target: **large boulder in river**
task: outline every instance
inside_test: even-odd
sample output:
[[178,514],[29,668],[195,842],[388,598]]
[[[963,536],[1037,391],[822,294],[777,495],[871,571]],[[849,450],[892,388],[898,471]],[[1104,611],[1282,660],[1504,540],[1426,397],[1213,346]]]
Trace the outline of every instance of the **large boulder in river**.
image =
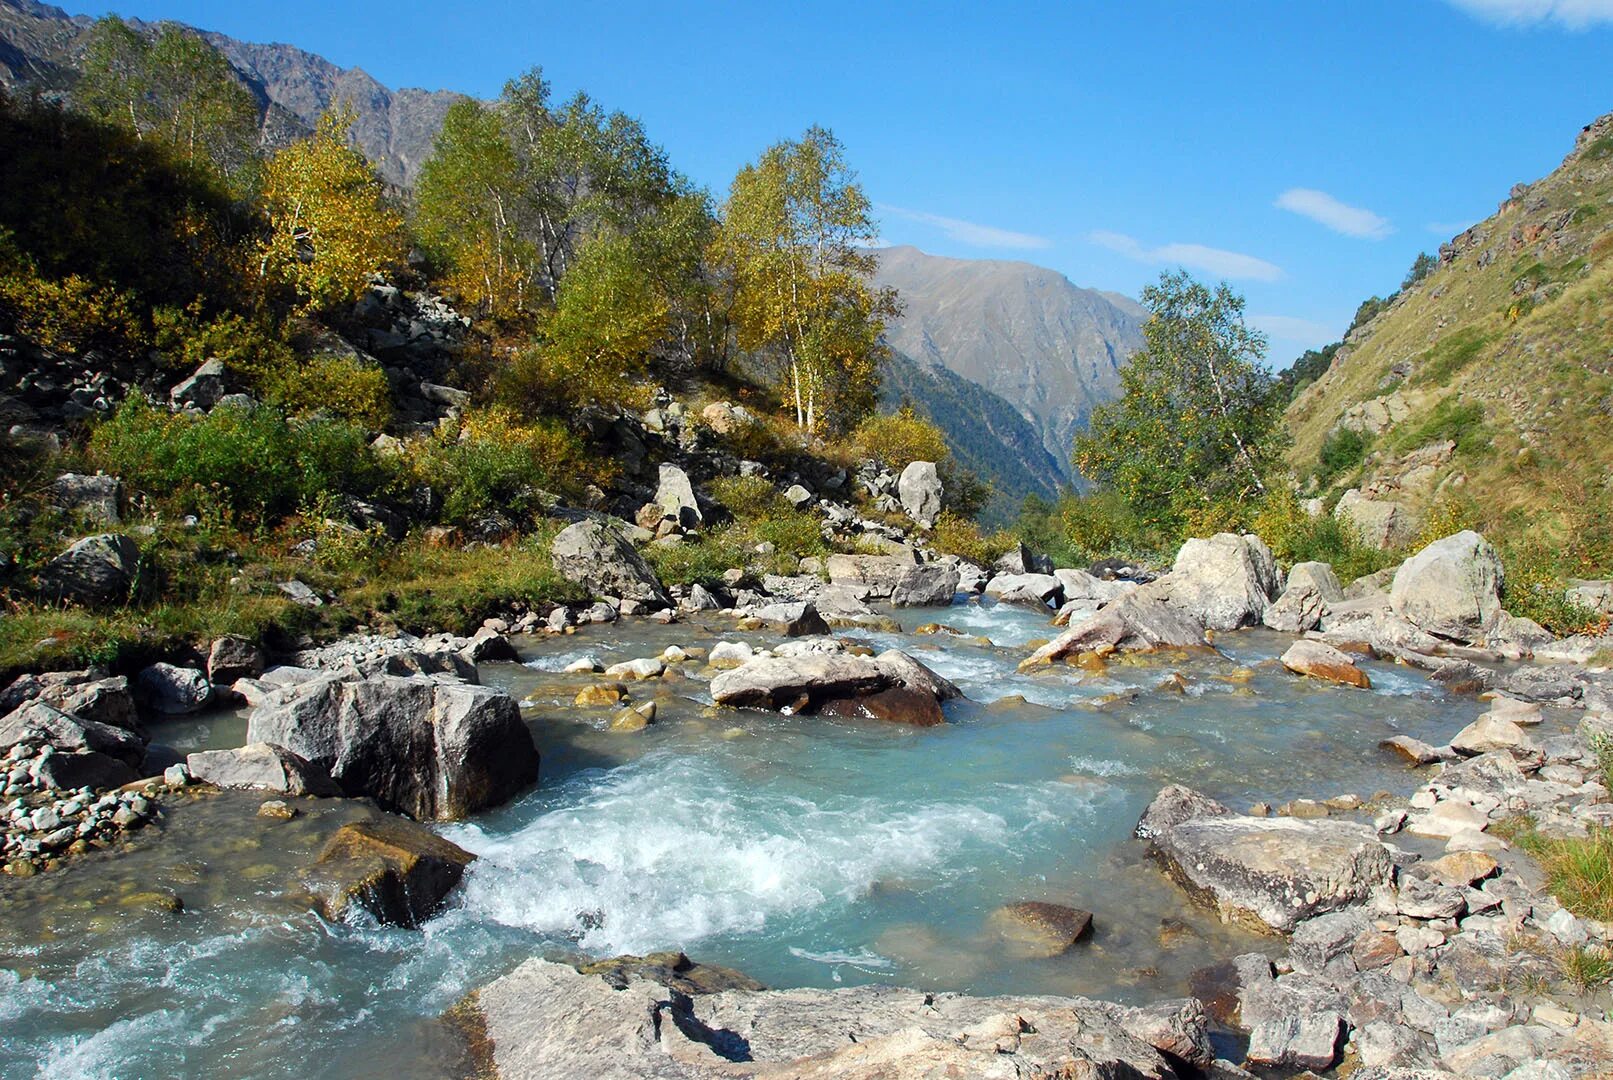
[[315,865],[302,878],[316,906],[327,919],[343,919],[354,905],[363,908],[380,922],[416,928],[439,908],[444,898],[456,886],[475,856],[419,824],[395,817],[380,817],[343,825],[329,840]]
[[1207,539],[1188,539],[1179,550],[1170,577],[1170,603],[1192,616],[1208,630],[1225,631],[1259,623],[1273,597],[1281,590],[1281,578],[1269,548],[1256,535],[1221,533]]
[[141,703],[151,710],[162,715],[186,715],[200,710],[213,700],[213,687],[206,674],[201,670],[160,662],[141,669],[136,680],[136,692]]
[[960,583],[960,572],[956,567],[937,563],[928,563],[908,568],[896,582],[891,598],[893,605],[898,607],[917,606],[947,606],[952,603]]
[[754,616],[767,624],[773,629],[787,637],[817,636],[829,634],[830,627],[812,601],[772,604],[756,609]]
[[957,687],[906,654],[893,650],[876,657],[859,656],[837,651],[754,658],[713,678],[710,687],[713,700],[722,705],[771,709],[793,713],[812,713],[827,702],[860,698],[897,688],[920,692],[938,701],[962,696]]
[[1260,932],[1290,932],[1300,921],[1363,902],[1375,887],[1389,884],[1394,871],[1390,854],[1369,825],[1330,819],[1260,818],[1237,815],[1223,805],[1189,788],[1173,785],[1162,789],[1141,817],[1136,831],[1173,877],[1193,897],[1217,909],[1223,920]]
[[52,746],[59,754],[96,753],[121,762],[133,768],[140,767],[147,751],[145,741],[132,731],[72,715],[41,700],[29,700],[0,719],[0,756],[21,742]]
[[993,566],[993,572],[1000,574],[1054,574],[1054,568],[1052,558],[1034,553],[1021,542],[997,560]]
[[516,703],[505,691],[424,676],[373,676],[361,679],[335,672],[271,693],[249,716],[247,740],[280,745],[326,771],[349,796],[371,796],[386,809],[395,809],[421,820],[454,820],[505,801],[537,779],[539,756]]
[[1057,604],[1063,597],[1063,585],[1057,577],[1049,574],[997,574],[985,586],[985,594],[1000,602],[1045,609],[1051,604]]
[[[585,1076],[603,1080],[722,1080],[739,1076],[857,1080],[919,1080],[926,1077],[1126,1077],[1135,1080],[1165,1080],[1179,1075],[1154,1040],[1209,1062],[1202,1009],[1194,1032],[1138,1010],[1082,998],[1030,997],[972,997],[883,986],[824,989],[763,990],[735,989],[709,994],[673,994],[657,981],[635,974],[585,975],[570,966],[533,958],[470,995],[450,1016],[464,1032],[479,1072],[511,1080]],[[1186,1048],[1202,1044],[1203,1055]]]
[[609,596],[667,607],[671,605],[666,593],[648,565],[627,540],[606,524],[592,519],[570,525],[555,536],[551,549],[555,568],[566,579],[584,586],[597,596]]
[[113,605],[127,598],[139,568],[139,548],[131,538],[118,534],[103,534],[79,539],[50,562],[40,576],[41,591],[50,599],[74,601],[89,606]]
[[1020,667],[1028,668],[1070,655],[1090,652],[1102,655],[1118,651],[1146,651],[1169,648],[1205,646],[1204,626],[1190,614],[1170,601],[1173,578],[1165,578],[1139,587],[1086,618],[1074,623],[1062,634],[1033,653]]
[[1268,628],[1289,633],[1302,633],[1314,629],[1321,623],[1329,605],[1344,600],[1343,590],[1330,565],[1324,562],[1301,562],[1290,568],[1282,595],[1264,611],[1262,620]]
[[915,461],[908,464],[901,474],[898,483],[898,490],[902,507],[908,517],[923,528],[933,528],[942,510],[943,487],[934,462]]
[[1405,561],[1395,573],[1390,593],[1393,610],[1429,634],[1464,642],[1481,641],[1500,616],[1504,572],[1497,551],[1477,532],[1466,530],[1435,541]]
[[186,757],[186,766],[193,779],[225,789],[258,789],[296,796],[339,797],[342,791],[323,770],[285,748],[265,743],[252,743],[238,748],[195,752]]

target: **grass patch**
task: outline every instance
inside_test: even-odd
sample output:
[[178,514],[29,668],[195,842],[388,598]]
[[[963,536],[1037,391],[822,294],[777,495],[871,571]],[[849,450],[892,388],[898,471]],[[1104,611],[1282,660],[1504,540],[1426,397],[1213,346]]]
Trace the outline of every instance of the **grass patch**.
[[1470,326],[1453,333],[1423,354],[1411,379],[1412,386],[1433,385],[1444,385],[1475,360],[1494,336]]
[[1324,489],[1330,486],[1336,478],[1358,468],[1365,458],[1371,444],[1371,438],[1362,432],[1347,428],[1340,428],[1328,435],[1322,445],[1315,473],[1319,485]]
[[1613,920],[1613,830],[1595,829],[1584,839],[1549,839],[1530,828],[1519,831],[1512,841],[1537,859],[1545,874],[1549,891],[1569,910],[1579,916],[1600,921]]
[[1559,970],[1567,981],[1581,994],[1586,993],[1613,980],[1613,955],[1605,947],[1577,945],[1561,947],[1555,958]]
[[1440,400],[1421,422],[1400,432],[1395,441],[1397,448],[1407,450],[1449,440],[1456,444],[1457,452],[1469,456],[1478,454],[1492,447],[1492,435],[1487,425],[1483,405],[1477,402],[1461,402],[1454,393]]

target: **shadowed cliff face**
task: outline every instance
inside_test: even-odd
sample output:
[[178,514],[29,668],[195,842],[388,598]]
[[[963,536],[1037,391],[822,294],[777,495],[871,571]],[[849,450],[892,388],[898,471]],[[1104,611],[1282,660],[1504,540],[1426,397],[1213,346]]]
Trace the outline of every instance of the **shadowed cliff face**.
[[[358,113],[353,130],[358,147],[371,159],[384,179],[406,188],[413,185],[449,106],[463,96],[452,92],[411,89],[390,90],[360,69],[342,69],[321,57],[289,45],[247,43],[203,30],[203,36],[230,61],[261,105],[265,141],[277,146],[308,133],[324,110],[345,101]],[[0,86],[70,93],[92,19],[28,0],[0,0]]]
[[1072,436],[1084,426],[1092,408],[1118,395],[1120,366],[1141,344],[1141,311],[1131,302],[1079,287],[1057,272],[1023,262],[954,259],[928,255],[909,246],[881,250],[879,284],[897,287],[906,305],[905,315],[886,331],[891,345],[921,364],[944,367],[1010,402],[1032,426],[1065,479],[1074,479],[1069,459]]

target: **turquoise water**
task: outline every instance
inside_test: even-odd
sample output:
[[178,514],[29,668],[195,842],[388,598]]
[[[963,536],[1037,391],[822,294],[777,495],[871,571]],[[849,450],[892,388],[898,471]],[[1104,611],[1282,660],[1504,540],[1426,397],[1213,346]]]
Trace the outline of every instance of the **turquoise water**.
[[[637,735],[604,731],[611,710],[577,710],[570,701],[589,678],[556,673],[581,655],[610,661],[739,638],[721,623],[618,626],[525,643],[526,664],[487,665],[482,676],[520,695],[543,754],[542,784],[517,802],[443,831],[479,856],[448,909],[419,932],[323,922],[283,897],[284,882],[351,808],[334,802],[285,826],[254,817],[258,798],[240,793],[174,807],[165,826],[116,856],[96,855],[34,879],[0,881],[0,1075],[13,1076],[423,1077],[444,1075],[455,1056],[434,1018],[466,992],[534,954],[599,956],[675,948],[779,986],[879,982],[982,993],[1075,993],[1135,1000],[1184,992],[1192,970],[1235,952],[1273,945],[1229,930],[1183,900],[1129,837],[1138,814],[1163,783],[1186,782],[1233,803],[1411,788],[1414,776],[1376,750],[1377,741],[1400,731],[1439,742],[1482,711],[1474,699],[1450,699],[1415,672],[1369,662],[1373,692],[1334,689],[1292,677],[1273,662],[1288,640],[1262,631],[1222,636],[1222,655],[1159,657],[1094,674],[1063,667],[1029,676],[1015,672],[1027,642],[1051,633],[1045,618],[1023,609],[970,606],[902,613],[905,627],[939,620],[971,635],[849,634],[879,648],[901,646],[959,684],[971,700],[948,704],[948,725],[923,730],[715,709],[698,677],[635,685],[635,700],[657,699],[659,722]],[[1045,899],[1093,911],[1094,937],[1062,958],[1029,959],[994,934],[988,917],[1000,904]],[[240,741],[239,718],[177,724],[158,736],[182,749]],[[184,898],[181,915],[119,901],[156,886]]]

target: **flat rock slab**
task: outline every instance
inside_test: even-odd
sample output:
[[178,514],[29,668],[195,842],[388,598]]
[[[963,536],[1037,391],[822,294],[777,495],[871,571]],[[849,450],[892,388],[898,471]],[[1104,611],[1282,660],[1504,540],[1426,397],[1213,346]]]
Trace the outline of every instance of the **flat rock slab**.
[[1088,935],[1091,929],[1093,916],[1090,912],[1058,904],[1041,901],[1025,901],[1006,905],[993,912],[990,923],[1019,951],[1034,957],[1049,957],[1062,955]]
[[1137,832],[1165,864],[1172,877],[1192,895],[1216,908],[1224,919],[1260,932],[1290,932],[1299,921],[1364,901],[1375,886],[1389,883],[1393,869],[1390,853],[1367,825],[1330,819],[1257,818],[1239,815],[1192,790],[1173,785],[1162,790],[1141,818]]
[[1280,663],[1291,672],[1329,682],[1361,688],[1371,688],[1370,679],[1345,652],[1323,642],[1301,638],[1282,655]]

